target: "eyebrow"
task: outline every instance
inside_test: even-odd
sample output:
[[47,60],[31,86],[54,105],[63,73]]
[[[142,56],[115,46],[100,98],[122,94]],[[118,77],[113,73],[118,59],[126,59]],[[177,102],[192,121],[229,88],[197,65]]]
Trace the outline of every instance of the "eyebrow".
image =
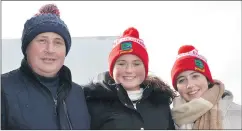
[[[118,62],[126,62],[126,60],[121,60],[123,59],[116,61]],[[141,60],[134,60],[131,62],[141,62]]]
[[193,72],[188,75],[191,75],[196,73],[198,72],[193,71],[195,72]]
[[38,36],[41,38],[49,38],[46,36]]
[[185,76],[180,76],[178,77],[177,77],[176,81],[183,77]]
[[56,38],[54,39],[64,41],[64,39],[60,38]]
[[117,60],[117,62],[127,62],[124,60]]
[[141,62],[143,61],[136,59],[138,60],[134,60],[134,62]]

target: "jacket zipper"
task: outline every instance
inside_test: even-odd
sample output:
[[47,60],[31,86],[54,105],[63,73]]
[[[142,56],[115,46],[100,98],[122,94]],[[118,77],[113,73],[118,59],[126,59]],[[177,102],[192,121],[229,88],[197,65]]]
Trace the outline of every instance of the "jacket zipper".
[[56,112],[54,112],[57,117],[57,97],[55,98],[52,96],[54,103],[54,111]]
[[[55,112],[53,113],[57,114],[57,110],[56,112],[57,108],[57,101],[58,93],[56,94],[56,98],[53,96],[51,92],[48,88],[49,87],[46,87],[41,81],[40,83],[48,92],[50,96],[51,96],[54,103],[54,106]],[[37,79],[40,81],[38,78]]]
[[[67,119],[70,130],[72,130],[72,124],[71,124],[69,116],[67,110],[66,104],[64,100],[63,99],[63,103],[65,115]],[[58,95],[62,90],[64,85],[64,84],[62,84],[60,88],[59,92],[57,92],[57,97]]]
[[[127,105],[127,104],[120,100],[120,101],[124,106],[133,110],[137,111],[137,104],[140,103],[141,99],[142,101],[143,95],[142,98],[136,102],[136,110],[133,105],[133,107],[134,108],[132,108],[128,106]],[[148,86],[146,86],[143,92],[147,89]],[[133,104],[132,101],[130,102]]]
[[[48,87],[45,86],[38,77],[37,78],[39,82],[45,89],[46,91],[47,89],[47,91],[52,98],[54,103],[54,109],[55,111],[54,112],[57,118],[57,112],[58,100],[57,102],[58,94],[62,91],[64,84],[64,83],[60,86],[60,90],[58,91],[57,89],[56,98],[53,96],[51,92],[48,88]],[[69,124],[70,129],[72,129],[72,126],[70,122],[69,117],[67,113],[64,114],[66,115],[68,122],[68,126]],[[63,101],[63,105],[66,106],[64,102],[64,99]],[[67,112],[67,110],[68,109],[63,109],[66,110],[65,112]],[[65,106],[64,108],[66,108]]]
[[[48,89],[52,97],[54,102],[54,107],[55,113],[57,116],[57,108],[58,102],[57,104],[58,100],[57,102],[58,95],[62,90],[64,85],[63,83],[60,87],[60,90],[57,92],[56,97],[56,98],[52,95],[49,89]],[[67,108],[64,100],[63,99],[63,103],[65,115],[67,119],[70,130],[72,130],[72,126],[67,112]]]
[[[139,99],[135,104],[136,104],[136,110],[137,108],[137,104],[141,102],[139,101],[141,101],[143,97],[142,95],[141,99]],[[147,88],[148,87],[147,85],[143,91],[144,92]]]
[[[41,81],[40,83],[48,92],[50,96],[51,96],[54,103],[54,111],[56,118],[57,116],[57,112],[58,100],[57,102],[58,95],[61,91],[63,87],[64,84],[63,83],[60,87],[60,91],[57,92],[55,97],[53,96],[51,92],[48,88],[49,87],[46,87]],[[40,80],[39,79],[39,81],[40,81]],[[57,121],[58,121],[58,120],[57,119]]]
[[[51,95],[53,99],[54,103],[55,110],[55,114],[57,114],[57,107],[58,103],[57,102],[59,101],[57,101],[59,93],[60,93],[62,89],[64,84],[63,83],[60,87],[60,91],[57,92],[55,97],[52,95]],[[51,93],[49,89],[48,89],[50,93]]]
[[66,115],[69,126],[70,130],[72,130],[72,127],[69,117],[67,110],[66,104],[64,100],[63,101],[63,102],[65,114]]

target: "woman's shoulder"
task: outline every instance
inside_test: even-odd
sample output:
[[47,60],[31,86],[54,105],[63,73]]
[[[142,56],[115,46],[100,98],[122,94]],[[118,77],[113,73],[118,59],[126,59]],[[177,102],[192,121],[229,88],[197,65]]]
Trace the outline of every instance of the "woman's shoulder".
[[226,129],[242,129],[241,124],[241,105],[234,103],[235,102],[230,102],[230,103],[227,110],[226,111],[224,115],[225,115],[223,119],[225,119],[224,124],[225,124],[224,127]]
[[230,90],[225,90],[225,91],[219,104],[220,107],[223,115],[222,114],[223,118],[222,118],[224,121],[224,128],[227,129],[241,129],[241,105],[237,104],[238,103],[233,102],[233,96],[232,92],[228,91]]
[[222,98],[221,102],[219,103],[226,108],[228,110],[241,110],[241,105],[238,104],[233,101],[234,99],[232,92],[228,90],[225,90],[223,95]]

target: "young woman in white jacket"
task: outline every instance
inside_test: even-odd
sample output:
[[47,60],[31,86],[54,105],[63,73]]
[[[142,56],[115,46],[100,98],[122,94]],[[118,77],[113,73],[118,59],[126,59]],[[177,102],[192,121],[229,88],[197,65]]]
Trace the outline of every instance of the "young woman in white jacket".
[[191,45],[182,45],[179,49],[177,58],[173,66],[171,73],[173,87],[178,91],[179,95],[173,102],[172,116],[175,123],[176,129],[241,129],[241,106],[233,102],[233,96],[231,92],[225,89],[224,85],[221,81],[213,79],[208,65],[206,60],[203,56],[199,54],[197,49]]

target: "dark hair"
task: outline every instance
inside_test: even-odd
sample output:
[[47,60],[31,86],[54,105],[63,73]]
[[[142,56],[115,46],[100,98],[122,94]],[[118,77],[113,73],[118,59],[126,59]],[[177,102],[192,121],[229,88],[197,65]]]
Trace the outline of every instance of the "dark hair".
[[208,89],[212,88],[214,85],[213,83],[209,83],[208,85]]
[[214,85],[214,83],[211,83],[207,77],[206,77],[208,84],[208,89],[212,88]]

